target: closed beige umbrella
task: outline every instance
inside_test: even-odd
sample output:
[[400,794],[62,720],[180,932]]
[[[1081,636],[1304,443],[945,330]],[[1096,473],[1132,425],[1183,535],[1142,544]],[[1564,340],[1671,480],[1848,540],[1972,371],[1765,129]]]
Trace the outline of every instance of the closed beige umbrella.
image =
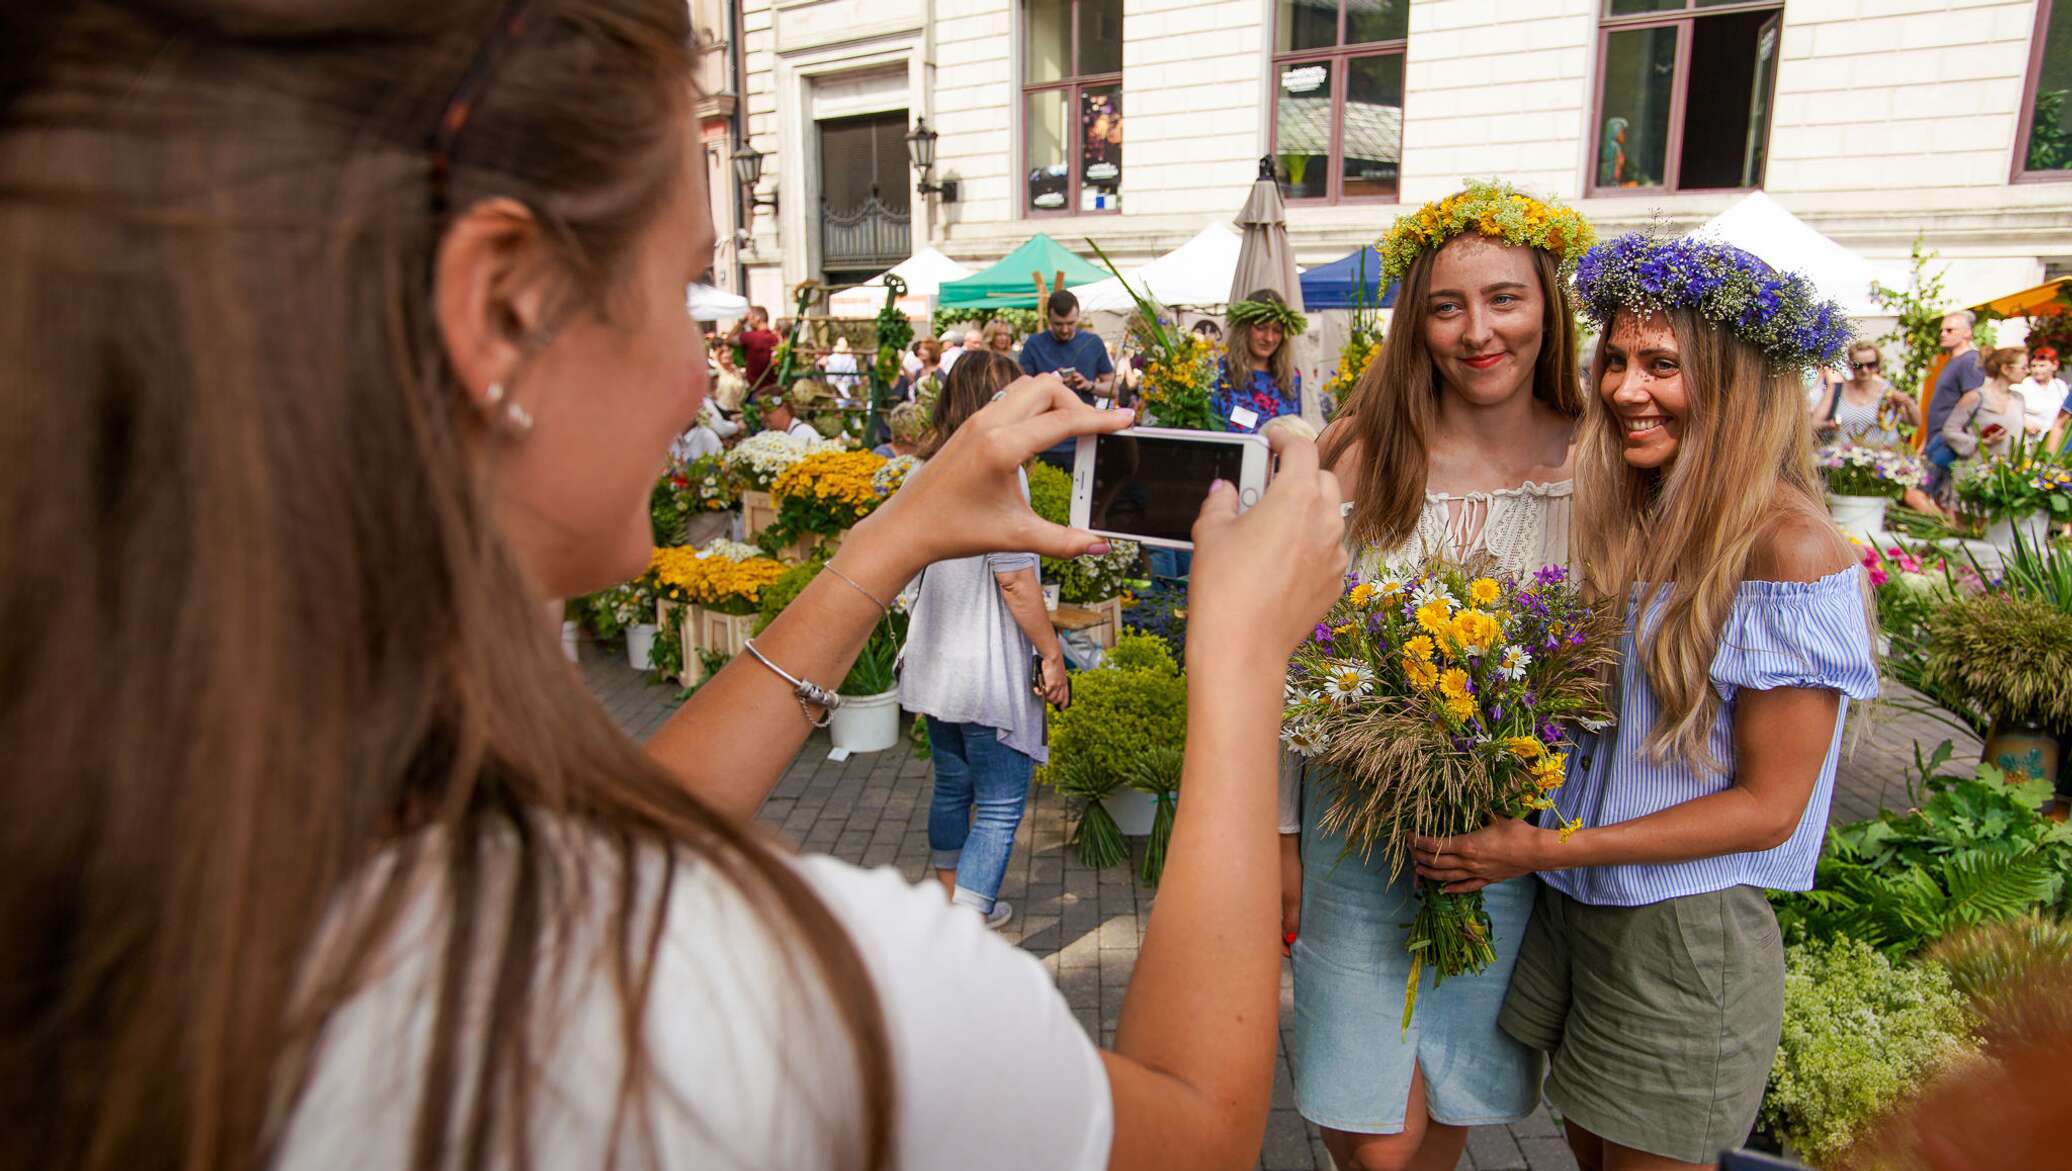
[[1287,237],[1284,204],[1274,172],[1272,155],[1261,158],[1259,175],[1236,221],[1242,233],[1242,244],[1230,294],[1230,301],[1242,300],[1257,290],[1270,288],[1281,294],[1287,305],[1300,313],[1304,308],[1297,271]]

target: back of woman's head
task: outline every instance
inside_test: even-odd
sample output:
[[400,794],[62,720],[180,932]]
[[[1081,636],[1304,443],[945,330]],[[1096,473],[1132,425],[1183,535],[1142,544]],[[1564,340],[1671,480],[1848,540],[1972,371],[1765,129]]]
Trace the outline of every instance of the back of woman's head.
[[[1324,460],[1335,463],[1354,443],[1361,449],[1364,466],[1359,484],[1349,486],[1354,496],[1349,531],[1359,541],[1392,548],[1411,536],[1424,503],[1430,440],[1435,428],[1442,381],[1425,334],[1431,303],[1431,280],[1438,249],[1419,252],[1406,269],[1380,354],[1355,384],[1346,402],[1348,422],[1324,448]],[[1529,257],[1542,303],[1540,344],[1532,376],[1532,396],[1566,417],[1577,417],[1584,408],[1576,377],[1578,344],[1575,317],[1556,257],[1541,248],[1514,246]]]
[[1624,600],[1637,584],[1669,585],[1669,597],[1638,654],[1662,713],[1646,744],[1651,751],[1703,762],[1712,759],[1706,742],[1719,701],[1708,676],[1722,626],[1746,572],[1752,550],[1778,505],[1780,486],[1809,502],[1822,498],[1812,463],[1803,384],[1798,370],[1781,367],[1753,344],[1686,309],[1673,309],[1649,318],[1650,327],[1666,325],[1675,337],[1677,367],[1686,407],[1674,460],[1664,469],[1640,469],[1627,464],[1625,425],[1604,399],[1609,344],[1618,326],[1607,330],[1590,365],[1590,397],[1578,437],[1572,555],[1597,595]]
[[1987,351],[1980,359],[1982,370],[1987,377],[2008,382],[2018,382],[2027,377],[2026,352],[2022,347],[2003,347]]
[[987,405],[997,393],[1023,375],[1016,361],[995,350],[967,351],[952,367],[945,379],[935,410],[933,425],[918,454],[923,458],[930,458],[949,440],[963,423]]
[[[407,4],[391,0],[86,1],[51,10],[7,56],[32,63],[0,89],[0,470],[0,789],[10,813],[0,860],[0,973],[11,1041],[0,1058],[0,1165],[250,1167],[265,1161],[316,1039],[393,926],[407,886],[427,870],[443,882],[442,980],[485,969],[495,977],[485,1006],[457,993],[434,1006],[414,1162],[479,1166],[526,1118],[543,937],[579,896],[551,882],[567,865],[529,825],[553,815],[597,827],[629,866],[639,843],[678,843],[796,926],[868,1055],[879,1025],[854,953],[790,873],[644,760],[557,659],[525,572],[495,526],[484,481],[497,436],[461,399],[432,302],[438,245],[454,214],[497,196],[518,202],[543,225],[562,314],[610,318],[634,242],[679,183],[689,82],[687,8],[678,0]],[[651,934],[664,906],[607,908],[622,945],[604,960],[627,1000],[623,1093],[634,1097],[646,1076],[640,1036]],[[404,864],[319,967],[310,948],[342,890],[378,855],[400,851]],[[481,842],[510,837],[518,853],[508,901],[485,902]],[[853,1148],[882,1153],[882,1125]]]

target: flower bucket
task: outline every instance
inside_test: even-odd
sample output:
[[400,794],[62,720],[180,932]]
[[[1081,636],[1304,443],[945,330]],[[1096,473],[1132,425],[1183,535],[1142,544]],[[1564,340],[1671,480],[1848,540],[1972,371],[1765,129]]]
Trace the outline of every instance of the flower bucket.
[[2022,540],[2032,550],[2041,548],[2048,543],[2050,532],[2050,518],[2048,513],[2038,512],[2015,518],[2005,518],[1993,521],[1987,526],[1986,541],[1997,549],[2012,553],[2015,548],[2015,536],[2018,530]]
[[2058,743],[2042,726],[2029,722],[2018,722],[2002,719],[1996,720],[1983,748],[1983,760],[2001,769],[2011,783],[2041,779],[2055,780],[2058,772]]
[[900,741],[900,711],[897,689],[870,696],[844,696],[842,705],[833,712],[830,733],[833,747],[853,753],[878,752],[892,747]]
[[1105,623],[1089,628],[1087,632],[1091,637],[1095,645],[1104,649],[1113,649],[1122,628],[1122,608],[1120,596],[1116,596],[1100,601],[1082,604],[1082,608],[1100,615],[1105,619]]
[[561,644],[565,658],[572,663],[579,661],[579,624],[575,621],[570,620],[562,622],[561,633]]
[[699,651],[715,653],[729,659],[741,653],[754,630],[757,615],[732,615],[696,606],[686,620],[686,648],[685,663],[686,685],[694,685],[704,682],[706,675]]
[[1102,801],[1124,836],[1145,836],[1151,832],[1156,809],[1155,797],[1136,789],[1124,786]]
[[1844,496],[1830,493],[1827,497],[1830,514],[1835,524],[1845,535],[1869,539],[1874,539],[1885,531],[1886,514],[1891,502],[1889,498],[1881,496]]
[[645,671],[651,669],[650,655],[657,633],[657,625],[650,623],[636,623],[626,627],[626,647],[629,664],[634,670]]

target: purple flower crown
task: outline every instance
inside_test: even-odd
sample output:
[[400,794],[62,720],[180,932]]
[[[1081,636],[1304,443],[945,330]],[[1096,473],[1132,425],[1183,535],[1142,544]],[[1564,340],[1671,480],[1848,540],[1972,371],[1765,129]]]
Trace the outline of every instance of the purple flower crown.
[[1576,284],[1585,310],[1601,331],[1608,331],[1621,310],[1644,315],[1671,309],[1689,309],[1759,349],[1776,365],[1790,369],[1833,364],[1853,337],[1852,327],[1841,308],[1797,274],[1779,274],[1759,258],[1730,245],[1691,237],[1664,239],[1636,231],[1594,247],[1581,259]]

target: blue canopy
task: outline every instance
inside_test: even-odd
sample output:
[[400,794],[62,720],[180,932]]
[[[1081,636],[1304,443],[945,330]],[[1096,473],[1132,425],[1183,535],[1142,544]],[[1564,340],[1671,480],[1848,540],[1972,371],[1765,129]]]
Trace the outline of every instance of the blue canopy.
[[1305,271],[1299,277],[1305,310],[1355,308],[1355,288],[1360,284],[1363,253],[1365,258],[1365,303],[1369,308],[1394,306],[1398,286],[1392,282],[1384,293],[1380,286],[1382,263],[1380,253],[1370,246],[1355,251],[1340,259]]

